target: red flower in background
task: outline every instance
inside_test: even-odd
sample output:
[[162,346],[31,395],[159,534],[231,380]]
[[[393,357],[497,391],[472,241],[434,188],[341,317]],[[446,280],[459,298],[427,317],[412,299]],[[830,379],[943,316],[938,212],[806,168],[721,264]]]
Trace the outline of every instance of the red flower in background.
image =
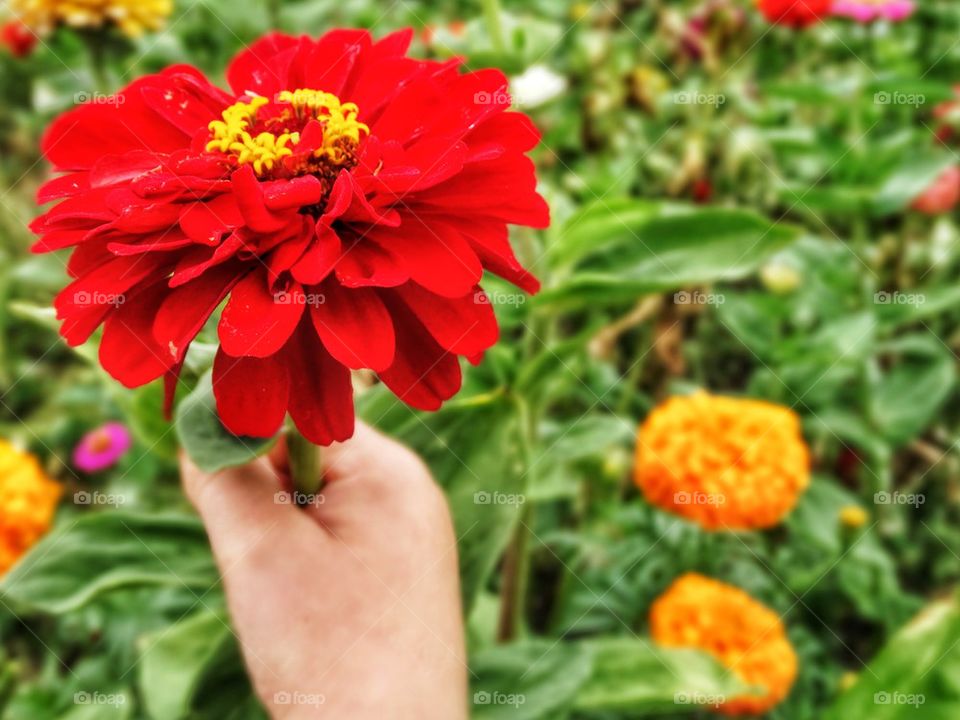
[[803,28],[818,22],[830,13],[833,0],[757,0],[758,8],[769,22],[796,28]]
[[960,201],[960,167],[952,166],[943,171],[931,185],[919,196],[914,201],[911,207],[918,212],[930,215],[936,215],[949,212],[955,208]]
[[0,25],[0,42],[14,57],[21,58],[30,55],[38,44],[38,38],[28,27],[18,20],[11,20]]
[[354,424],[350,368],[371,368],[398,397],[415,408],[436,409],[462,384],[458,355],[476,360],[499,336],[494,313],[478,285],[485,268],[534,293],[539,283],[519,264],[508,243],[508,223],[545,227],[550,217],[526,154],[540,139],[528,118],[505,107],[506,78],[497,70],[461,73],[458,60],[434,62],[405,57],[412,31],[398,32],[375,42],[365,30],[336,30],[316,40],[270,33],[232,62],[226,75],[233,92],[219,90],[194,68],[179,65],[135,81],[108,102],[83,105],[56,119],[43,138],[43,153],[62,175],[41,188],[39,202],[62,201],[34,223],[38,253],[75,246],[68,268],[74,280],[56,299],[62,335],[75,346],[104,324],[99,360],[111,375],[130,388],[165,376],[169,404],[189,344],[225,297],[212,380],[221,419],[234,434],[273,435],[288,411],[303,436],[320,445],[350,437]]

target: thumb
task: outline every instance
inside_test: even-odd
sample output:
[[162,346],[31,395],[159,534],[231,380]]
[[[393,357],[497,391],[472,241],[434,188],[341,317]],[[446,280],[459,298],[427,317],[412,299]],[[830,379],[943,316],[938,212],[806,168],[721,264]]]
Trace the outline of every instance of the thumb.
[[262,542],[281,543],[313,524],[290,502],[289,494],[282,492],[278,474],[267,458],[263,457],[245,465],[208,473],[198,468],[184,452],[180,454],[180,466],[185,493],[200,514],[221,567],[233,565]]

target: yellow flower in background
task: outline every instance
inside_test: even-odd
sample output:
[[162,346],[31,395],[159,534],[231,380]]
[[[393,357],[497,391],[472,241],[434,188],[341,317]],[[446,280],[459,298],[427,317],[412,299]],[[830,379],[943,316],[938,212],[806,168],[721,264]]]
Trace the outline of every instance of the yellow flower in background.
[[98,28],[113,25],[130,37],[138,37],[147,31],[160,29],[173,9],[173,0],[8,0],[12,12],[21,22],[38,34],[47,34],[62,25],[80,29]]
[[0,440],[0,574],[5,573],[50,527],[62,489],[60,485],[47,477],[35,457],[17,449],[4,440]]
[[854,529],[859,528],[866,524],[869,519],[868,512],[861,507],[856,505],[850,505],[842,507],[839,513],[840,522],[845,526]]
[[759,693],[724,699],[715,709],[724,714],[759,714],[767,711],[786,697],[797,675],[798,663],[794,649],[777,614],[738,588],[695,573],[688,573],[677,579],[652,605],[650,617],[651,633],[655,642],[664,647],[697,649],[709,654],[748,685],[762,689]]
[[798,416],[789,408],[761,401],[711,395],[700,391],[694,395],[672,397],[652,411],[639,430],[636,453],[635,480],[649,503],[682,516],[709,530],[743,530],[772,527],[791,511],[809,483],[809,451],[802,437]]

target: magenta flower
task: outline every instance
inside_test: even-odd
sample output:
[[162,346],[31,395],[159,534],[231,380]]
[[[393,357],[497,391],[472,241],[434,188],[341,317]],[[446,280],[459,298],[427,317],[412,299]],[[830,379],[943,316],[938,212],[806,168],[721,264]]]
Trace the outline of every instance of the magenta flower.
[[73,455],[73,462],[76,468],[89,473],[97,472],[112,466],[128,451],[132,444],[131,434],[123,424],[116,422],[110,422],[84,435],[74,450]]
[[836,0],[831,11],[832,15],[850,18],[861,23],[868,23],[882,19],[897,22],[907,19],[915,9],[915,3],[911,0]]

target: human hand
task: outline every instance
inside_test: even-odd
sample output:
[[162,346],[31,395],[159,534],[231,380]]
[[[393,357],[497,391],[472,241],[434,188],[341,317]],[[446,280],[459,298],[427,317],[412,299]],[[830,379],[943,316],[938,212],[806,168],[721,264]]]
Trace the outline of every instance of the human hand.
[[226,589],[227,604],[255,690],[273,719],[318,718],[452,720],[466,718],[466,668],[455,537],[445,497],[420,459],[413,452],[359,422],[353,439],[323,450],[326,479],[321,502],[302,508],[278,501],[278,493],[288,483],[286,450],[282,443],[269,457],[211,475],[201,472],[184,456],[181,463],[185,490],[203,518]]

